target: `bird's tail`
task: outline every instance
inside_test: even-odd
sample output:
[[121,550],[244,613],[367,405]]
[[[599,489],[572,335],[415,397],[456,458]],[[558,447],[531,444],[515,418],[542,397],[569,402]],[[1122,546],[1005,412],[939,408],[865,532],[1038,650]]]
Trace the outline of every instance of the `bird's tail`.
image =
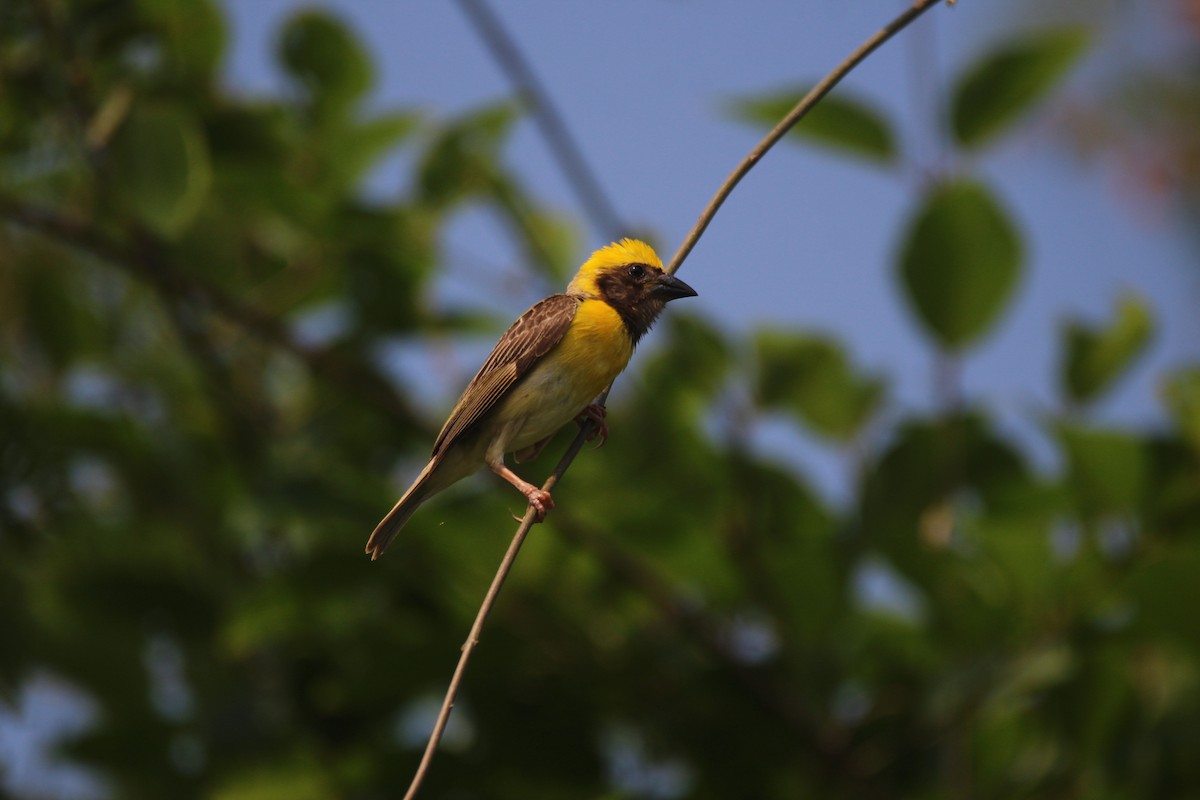
[[392,509],[375,528],[366,545],[366,552],[375,560],[381,555],[421,504],[436,491],[436,487],[430,486],[430,479],[437,464],[437,460],[431,460],[409,488]]

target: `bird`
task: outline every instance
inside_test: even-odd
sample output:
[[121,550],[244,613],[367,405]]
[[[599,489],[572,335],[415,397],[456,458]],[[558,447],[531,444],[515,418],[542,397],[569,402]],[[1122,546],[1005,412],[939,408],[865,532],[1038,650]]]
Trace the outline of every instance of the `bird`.
[[601,445],[607,436],[603,407],[592,402],[627,365],[639,340],[646,334],[669,301],[698,295],[691,286],[664,270],[656,251],[640,240],[626,238],[598,249],[583,263],[564,293],[554,294],[534,304],[510,326],[464,390],[436,438],[428,463],[370,536],[365,549],[374,561],[380,556],[424,501],[486,465],[524,495],[540,523],[554,504],[551,494],[524,480],[505,464],[505,455],[512,453],[517,463],[533,458],[559,429],[573,419],[582,426],[588,418],[597,422]]

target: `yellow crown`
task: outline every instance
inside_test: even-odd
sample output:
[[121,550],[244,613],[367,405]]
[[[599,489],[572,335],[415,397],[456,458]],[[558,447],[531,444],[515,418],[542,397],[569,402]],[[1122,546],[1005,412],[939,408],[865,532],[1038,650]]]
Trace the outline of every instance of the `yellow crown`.
[[568,293],[591,295],[597,292],[596,280],[600,274],[610,270],[635,263],[644,264],[662,269],[662,263],[655,251],[647,244],[639,240],[625,238],[596,251],[585,261],[568,287]]

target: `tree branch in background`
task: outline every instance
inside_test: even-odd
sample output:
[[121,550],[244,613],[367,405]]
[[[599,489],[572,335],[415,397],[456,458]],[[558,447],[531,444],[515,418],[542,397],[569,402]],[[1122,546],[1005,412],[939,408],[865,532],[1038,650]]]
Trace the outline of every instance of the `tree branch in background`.
[[253,443],[255,438],[249,434],[260,425],[256,423],[260,418],[256,411],[246,407],[244,398],[238,398],[230,369],[221,359],[218,346],[197,308],[195,303],[173,294],[163,282],[157,282],[150,287],[156,293],[186,352],[190,353],[218,417],[224,424],[223,434],[231,446],[244,453]]
[[495,59],[517,89],[518,93],[532,114],[568,182],[575,192],[595,230],[602,238],[615,240],[628,231],[619,214],[592,171],[553,101],[540,82],[517,45],[484,0],[458,0],[464,12],[474,25]]
[[84,251],[124,271],[155,289],[161,296],[203,305],[256,338],[297,358],[313,373],[339,386],[385,414],[417,427],[422,426],[419,415],[392,389],[386,379],[370,365],[346,359],[330,350],[311,347],[295,339],[284,324],[269,314],[240,300],[218,287],[172,267],[169,262],[169,246],[147,235],[139,246],[131,246],[98,229],[88,221],[49,209],[37,207],[0,195],[0,219],[69,247]]
[[[918,0],[912,6],[863,43],[811,90],[760,142],[727,177],[708,204],[666,269],[671,274],[676,273],[721,206],[739,182],[778,141],[801,119],[847,74],[873,51],[924,13],[943,0]],[[467,664],[498,593],[512,567],[517,552],[534,523],[535,515],[533,507],[529,506],[518,528],[473,624],[420,763],[404,799],[414,798],[419,790],[440,741],[460,687]],[[588,419],[542,487],[546,491],[551,491],[568,468],[594,429],[594,423]],[[598,402],[603,403],[611,387],[601,395]]]

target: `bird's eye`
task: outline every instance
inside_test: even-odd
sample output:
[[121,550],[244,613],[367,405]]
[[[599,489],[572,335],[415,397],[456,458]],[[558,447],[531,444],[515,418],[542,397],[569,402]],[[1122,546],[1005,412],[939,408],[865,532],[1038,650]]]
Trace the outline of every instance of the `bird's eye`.
[[633,264],[628,269],[628,274],[637,281],[645,277],[646,269],[642,264]]

